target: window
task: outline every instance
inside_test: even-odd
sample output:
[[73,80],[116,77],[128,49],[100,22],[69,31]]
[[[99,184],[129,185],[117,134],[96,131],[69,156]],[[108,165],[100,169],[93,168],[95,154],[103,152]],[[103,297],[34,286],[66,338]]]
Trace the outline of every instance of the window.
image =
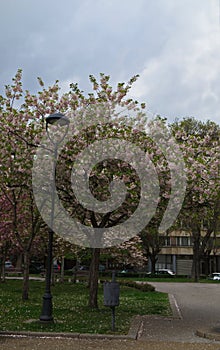
[[191,237],[187,237],[183,236],[181,237],[177,237],[177,246],[192,246],[192,241]]
[[181,237],[182,239],[181,245],[184,246],[189,246],[189,237]]
[[164,246],[171,246],[171,242],[170,237],[165,237],[165,241]]

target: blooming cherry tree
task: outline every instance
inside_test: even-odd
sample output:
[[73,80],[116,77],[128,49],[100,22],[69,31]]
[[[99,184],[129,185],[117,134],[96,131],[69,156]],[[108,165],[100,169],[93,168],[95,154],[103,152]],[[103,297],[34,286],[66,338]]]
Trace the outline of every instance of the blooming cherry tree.
[[[179,223],[192,233],[193,241],[193,265],[192,276],[197,281],[200,274],[200,260],[207,248],[207,244],[211,235],[216,233],[216,229],[219,218],[220,183],[219,179],[220,173],[220,127],[216,124],[210,121],[203,123],[190,118],[174,123],[171,127],[180,146],[185,160],[187,176],[187,186],[185,198],[182,209],[179,216]],[[205,225],[205,235],[201,233]]]

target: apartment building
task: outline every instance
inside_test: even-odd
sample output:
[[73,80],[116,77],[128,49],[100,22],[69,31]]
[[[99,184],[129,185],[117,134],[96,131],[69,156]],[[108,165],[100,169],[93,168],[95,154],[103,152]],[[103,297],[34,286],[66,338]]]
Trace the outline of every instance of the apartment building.
[[[165,237],[164,245],[158,255],[158,259],[156,265],[156,269],[163,268],[168,268],[180,275],[190,276],[192,267],[193,257],[193,241],[192,237],[189,232],[181,230],[172,232],[169,236]],[[205,274],[213,272],[220,272],[220,236],[216,238],[211,237],[209,241],[209,245],[211,249],[211,254],[206,257],[202,258],[200,264],[201,274]],[[150,271],[150,265],[149,268]]]

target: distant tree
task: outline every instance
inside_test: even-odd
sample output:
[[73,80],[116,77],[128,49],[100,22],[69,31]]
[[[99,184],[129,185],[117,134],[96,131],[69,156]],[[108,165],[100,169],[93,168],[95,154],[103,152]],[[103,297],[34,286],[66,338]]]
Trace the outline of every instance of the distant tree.
[[150,259],[151,272],[155,274],[157,259],[158,261],[158,254],[160,253],[161,249],[164,245],[165,240],[165,236],[160,234],[158,231],[159,226],[155,223],[150,223],[140,234],[142,242],[142,247],[144,255],[146,258]]
[[141,238],[139,236],[135,236],[135,237],[115,247],[109,248],[108,250],[110,257],[116,266],[117,265],[122,266],[125,268],[128,266],[139,268],[143,268],[146,264],[147,260],[143,253],[142,244]]
[[13,234],[11,216],[11,207],[9,202],[8,202],[6,197],[2,194],[0,198],[0,281],[4,282],[5,280],[5,263],[6,259],[10,259],[8,258],[13,255],[18,255],[19,251],[18,243],[17,243]]
[[[29,283],[29,261],[32,244],[39,230],[40,225],[42,221],[38,210],[37,210],[33,196],[32,189],[31,173],[33,164],[33,159],[37,144],[37,139],[42,128],[42,123],[36,126],[31,119],[36,117],[37,111],[32,111],[28,104],[29,94],[27,92],[24,97],[21,80],[21,70],[18,70],[12,84],[5,87],[5,96],[0,96],[0,128],[1,136],[0,145],[1,149],[0,182],[0,189],[8,209],[8,224],[11,230],[7,230],[8,238],[13,234],[13,245],[16,240],[19,247],[23,255],[23,262],[24,270],[22,300],[28,299]],[[22,105],[17,102],[22,99]]]
[[[184,156],[186,166],[187,180],[187,186],[185,198],[177,223],[184,223],[184,228],[188,229],[191,233],[193,238],[193,261],[192,276],[195,281],[198,281],[200,274],[200,264],[201,258],[205,253],[208,248],[208,243],[212,234],[216,232],[216,228],[219,217],[220,184],[219,180],[220,168],[220,142],[220,127],[212,121],[202,122],[192,118],[186,118],[181,121],[177,121],[170,126]],[[201,234],[205,223],[205,235]]]

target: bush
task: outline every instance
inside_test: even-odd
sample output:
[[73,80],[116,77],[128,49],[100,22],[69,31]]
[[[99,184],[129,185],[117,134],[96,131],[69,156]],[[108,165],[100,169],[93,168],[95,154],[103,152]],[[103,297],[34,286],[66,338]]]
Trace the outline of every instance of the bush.
[[147,283],[131,281],[122,280],[121,279],[120,284],[126,286],[133,288],[135,288],[144,292],[153,292],[155,291],[155,287]]

